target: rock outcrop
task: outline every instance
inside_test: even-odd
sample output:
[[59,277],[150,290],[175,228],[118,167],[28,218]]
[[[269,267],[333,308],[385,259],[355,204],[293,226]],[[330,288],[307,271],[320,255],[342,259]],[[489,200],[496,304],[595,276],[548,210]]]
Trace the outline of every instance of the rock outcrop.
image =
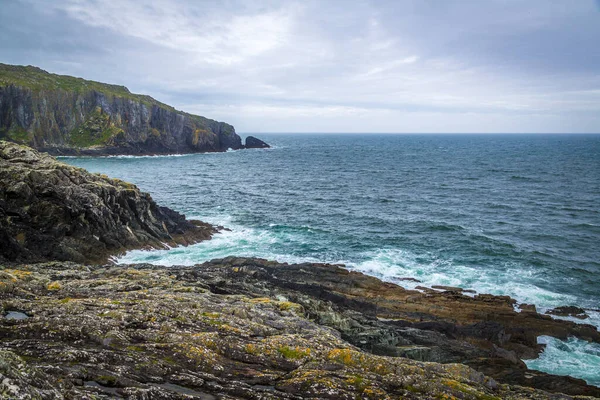
[[54,260],[68,260],[82,262],[105,262],[108,257],[129,249],[146,247],[163,248],[168,244],[187,244],[210,238],[215,228],[199,221],[187,221],[184,216],[165,207],[158,206],[147,193],[141,192],[136,186],[119,180],[96,174],[59,162],[52,157],[22,145],[0,141],[0,261],[25,262],[36,262]]
[[[477,336],[468,321],[486,318],[475,313],[496,308],[504,314],[499,324],[507,320],[506,299],[489,297],[469,301],[444,294],[430,298],[337,266],[313,264],[290,265],[254,259],[229,258],[191,267],[166,268],[145,265],[96,267],[61,262],[5,268],[0,267],[0,315],[23,313],[28,317],[17,319],[0,318],[0,394],[6,398],[77,399],[89,398],[166,399],[438,399],[584,399],[578,394],[599,395],[600,389],[586,386],[583,381],[547,376],[546,384],[553,392],[570,391],[573,396],[533,389],[541,373],[526,371],[533,377],[515,385],[510,375],[495,380],[463,364],[422,362],[417,358],[428,359],[428,354],[450,362],[461,352],[469,359],[480,356],[493,365],[493,346],[500,338]],[[442,312],[460,304],[454,325]],[[389,357],[402,352],[415,358]],[[409,296],[422,296],[414,303]],[[471,341],[460,339],[470,335]]]
[[132,155],[213,152],[244,148],[232,125],[179,111],[148,96],[133,94],[126,87],[101,83],[68,76],[51,74],[38,68],[0,64],[0,139],[16,142],[56,155],[104,155],[127,154]]
[[585,319],[589,318],[584,309],[574,306],[561,306],[547,311],[547,314],[560,316],[567,317],[574,317],[580,319]]
[[271,148],[268,144],[261,140],[257,138],[252,136],[248,136],[245,140],[245,148]]
[[282,264],[258,259],[230,258],[203,264],[197,268],[199,275],[208,280],[210,275],[207,271],[221,271],[218,278],[210,282],[212,289],[219,293],[240,293],[286,299],[299,304],[316,323],[334,328],[348,342],[372,354],[405,357],[423,361],[465,364],[501,382],[526,386],[570,394],[600,396],[600,388],[586,385],[583,380],[561,376],[555,376],[528,369],[521,359],[536,358],[544,347],[536,343],[539,335],[547,335],[563,339],[573,336],[592,342],[600,343],[600,333],[594,326],[554,319],[533,311],[514,311],[515,300],[509,297],[485,294],[469,297],[457,291],[438,291],[430,289],[424,293],[404,288],[358,272],[349,271],[341,266],[321,264]]

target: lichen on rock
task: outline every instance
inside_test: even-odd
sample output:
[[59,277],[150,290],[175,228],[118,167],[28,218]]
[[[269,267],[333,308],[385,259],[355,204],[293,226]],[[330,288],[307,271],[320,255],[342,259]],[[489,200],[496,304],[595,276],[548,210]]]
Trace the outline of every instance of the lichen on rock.
[[[351,343],[363,334],[393,327],[377,321],[366,307],[351,303],[352,289],[384,287],[385,283],[329,265],[290,265],[255,259],[227,258],[192,267],[162,267],[147,265],[115,266],[89,266],[66,262],[21,265],[18,269],[0,267],[0,283],[12,285],[10,292],[0,292],[0,315],[9,310],[23,310],[30,318],[19,320],[0,319],[0,394],[26,399],[82,398],[175,399],[468,399],[584,399],[583,392],[594,396],[594,388],[582,384],[566,386],[559,380],[554,381],[554,392],[561,388],[573,391],[572,396],[554,393],[492,378],[463,364],[427,362],[372,353]],[[321,313],[339,315],[327,321],[351,320],[356,338],[346,336],[348,332],[319,322]],[[329,292],[333,276],[337,276],[337,298]],[[50,282],[59,282],[61,290],[46,290]],[[262,274],[278,275],[268,282]],[[324,278],[320,284],[312,281],[318,275]],[[448,344],[451,340],[444,338],[438,345]],[[339,278],[342,274],[347,279],[343,284]]]

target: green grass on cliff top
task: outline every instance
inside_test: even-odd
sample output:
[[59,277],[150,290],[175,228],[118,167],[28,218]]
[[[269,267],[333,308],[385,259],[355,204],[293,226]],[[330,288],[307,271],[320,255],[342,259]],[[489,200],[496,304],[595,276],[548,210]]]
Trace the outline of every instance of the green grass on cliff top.
[[151,97],[146,95],[133,94],[124,86],[108,84],[65,75],[60,75],[49,73],[35,66],[23,66],[9,65],[0,63],[0,86],[6,86],[12,84],[16,86],[28,88],[34,91],[51,90],[61,90],[77,92],[78,93],[93,90],[106,94],[130,99],[150,105],[157,105],[163,108],[174,110],[174,108],[159,102]]
[[[12,85],[24,87],[36,92],[48,90],[59,90],[70,91],[80,93],[93,90],[109,96],[115,96],[130,99],[151,106],[155,105],[164,109],[186,115],[205,126],[209,126],[210,123],[215,121],[197,115],[186,113],[160,102],[149,96],[131,93],[125,86],[108,84],[65,75],[59,75],[50,73],[34,66],[21,66],[4,64],[0,63],[0,87],[5,86]],[[233,128],[224,130],[228,133],[233,133]]]

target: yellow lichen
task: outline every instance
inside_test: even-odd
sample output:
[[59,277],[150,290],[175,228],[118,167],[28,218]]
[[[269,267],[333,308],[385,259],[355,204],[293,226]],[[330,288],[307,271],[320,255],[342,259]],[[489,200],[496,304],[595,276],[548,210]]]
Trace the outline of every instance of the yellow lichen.
[[362,390],[363,397],[364,396],[369,399],[375,399],[380,400],[385,399],[389,399],[389,397],[386,392],[379,388],[372,387],[368,387]]
[[199,332],[191,335],[191,340],[195,343],[210,349],[214,351],[218,350],[219,347],[217,342],[218,340],[218,332]]
[[261,297],[259,298],[254,298],[247,300],[251,303],[256,304],[264,304],[271,303],[273,300],[267,297]]
[[26,237],[25,233],[21,232],[15,236],[15,238],[19,243],[19,244],[23,245],[25,242]]
[[380,358],[375,356],[348,349],[342,349],[338,348],[330,351],[327,355],[327,359],[343,364],[347,366],[359,368],[363,370],[383,375],[387,375],[393,371],[388,364],[384,364]]
[[348,349],[332,349],[327,355],[327,359],[338,362],[348,366],[352,366],[357,365],[353,357],[353,352]]
[[31,278],[31,272],[18,269],[5,269],[1,271],[7,274],[8,274],[8,278],[14,282],[18,280],[27,280]]
[[210,349],[205,347],[187,343],[177,345],[175,349],[179,354],[181,356],[189,360],[193,361],[200,367],[206,367],[206,369],[211,369],[222,370],[223,368],[221,365],[217,364],[217,355]]
[[218,325],[219,327],[219,331],[222,331],[227,333],[242,334],[243,334],[243,331],[241,329],[225,323],[223,323]]
[[[468,385],[455,380],[449,379],[442,379],[441,382],[444,385],[452,389],[472,396],[478,399],[483,400],[500,400],[498,397],[486,394],[479,391]],[[451,398],[457,398],[452,396]]]
[[284,357],[288,359],[299,359],[309,357],[312,351],[308,348],[302,348],[298,346],[294,347],[282,346],[277,349],[280,354]]
[[245,351],[250,354],[255,355],[257,355],[259,352],[258,347],[254,344],[246,344],[245,347]]
[[287,301],[281,301],[277,303],[278,307],[281,311],[285,311],[289,310],[296,311],[302,311],[303,307],[299,304]]
[[57,291],[61,289],[62,289],[62,285],[57,281],[53,281],[47,285],[47,290],[53,291]]

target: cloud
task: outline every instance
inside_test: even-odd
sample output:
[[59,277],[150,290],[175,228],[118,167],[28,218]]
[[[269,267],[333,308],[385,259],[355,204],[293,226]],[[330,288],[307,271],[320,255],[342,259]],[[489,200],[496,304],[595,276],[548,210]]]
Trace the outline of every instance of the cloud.
[[234,122],[239,131],[265,130],[284,131],[347,131],[482,131],[554,131],[559,127],[568,131],[600,131],[600,55],[596,43],[600,33],[596,3],[535,0],[524,2],[497,0],[482,2],[474,0],[441,2],[366,0],[350,3],[341,0],[271,1],[236,0],[212,2],[154,0],[149,2],[96,0],[64,0],[60,1],[24,0],[7,4],[0,13],[0,50],[5,62],[35,64],[49,70],[128,86],[134,92],[146,93],[186,111]]
[[[268,104],[250,104],[246,103],[215,106],[211,104],[189,104],[185,107],[194,112],[207,111],[220,118],[238,124],[242,121],[251,128],[248,132],[282,132],[278,129],[283,123],[288,127],[285,132],[304,133],[311,132],[334,133],[372,133],[376,132],[405,133],[439,133],[440,120],[446,125],[443,132],[460,133],[472,133],[547,132],[552,133],[571,132],[578,116],[573,114],[569,120],[558,114],[549,113],[512,113],[456,110],[452,112],[429,110],[411,110],[384,108],[371,108],[305,105],[290,107]],[[597,125],[600,121],[600,116],[596,115],[589,120],[581,121],[578,126],[582,129]],[[482,125],[489,127],[484,131],[480,130]],[[552,128],[547,128],[550,121]]]
[[285,42],[290,26],[291,10],[283,8],[262,13],[252,12],[240,15],[225,15],[217,9],[195,9],[192,3],[161,1],[150,3],[127,0],[116,1],[106,0],[97,0],[93,2],[78,0],[70,0],[64,3],[54,3],[55,8],[66,12],[68,16],[78,20],[89,26],[105,28],[129,36],[198,56],[204,62],[225,65],[235,64],[273,49]]
[[395,69],[397,67],[407,64],[412,64],[418,61],[419,57],[414,55],[403,58],[391,61],[373,67],[366,72],[363,76],[368,77],[374,75],[378,75],[384,72]]

